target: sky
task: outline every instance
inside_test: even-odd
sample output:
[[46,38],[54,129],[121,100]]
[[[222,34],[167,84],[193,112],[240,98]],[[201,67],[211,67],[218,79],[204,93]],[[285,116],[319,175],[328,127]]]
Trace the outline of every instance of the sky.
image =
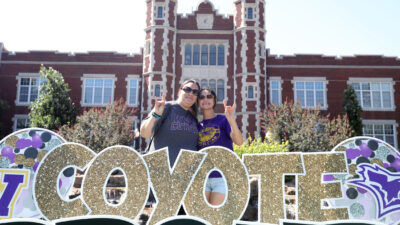
[[[66,52],[108,51],[137,54],[144,45],[145,11],[145,0],[0,0],[0,40],[9,51],[18,52],[25,52],[31,50],[38,50]],[[380,55],[400,57],[400,0],[266,0],[266,45],[271,54],[280,55],[307,54],[320,54],[332,56],[369,55]],[[233,0],[210,0],[220,14],[233,14]],[[200,0],[178,0],[178,13],[187,14],[196,9]]]

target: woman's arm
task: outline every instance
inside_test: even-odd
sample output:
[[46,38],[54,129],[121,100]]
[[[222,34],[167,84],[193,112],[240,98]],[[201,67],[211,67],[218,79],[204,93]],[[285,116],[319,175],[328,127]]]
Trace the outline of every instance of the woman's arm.
[[226,104],[226,100],[224,101],[225,115],[231,128],[231,131],[230,136],[235,144],[238,145],[242,145],[244,141],[243,142],[243,137],[241,132],[239,129],[235,119],[235,109],[236,105],[234,102],[233,106],[227,106]]
[[152,117],[152,113],[156,113],[157,115],[161,116],[164,110],[165,104],[165,94],[162,95],[162,100],[160,101],[157,100],[157,97],[155,97],[155,105],[153,109],[149,114],[149,115],[146,119],[142,121],[142,123],[140,127],[140,136],[144,138],[149,138],[153,136],[154,135],[153,130],[155,123],[160,119],[153,116]]

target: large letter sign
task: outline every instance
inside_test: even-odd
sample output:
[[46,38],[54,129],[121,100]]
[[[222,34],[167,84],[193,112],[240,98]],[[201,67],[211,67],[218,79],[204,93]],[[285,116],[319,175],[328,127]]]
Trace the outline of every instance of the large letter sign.
[[[182,150],[172,168],[169,165],[168,149],[161,149],[143,156],[128,146],[111,146],[98,153],[80,144],[67,142],[56,134],[44,129],[30,128],[11,134],[0,142],[0,218],[9,220],[3,222],[16,222],[16,218],[29,218],[26,223],[51,225],[60,224],[137,224],[151,190],[157,200],[148,221],[148,225],[200,224],[224,225],[277,224],[383,224],[396,225],[400,223],[400,155],[398,151],[383,141],[369,137],[355,137],[342,142],[330,152],[316,153],[282,153],[244,154],[242,160],[231,151],[222,147],[211,147],[198,151]],[[223,174],[227,191],[224,202],[219,206],[210,205],[206,199],[204,190],[207,177],[214,169]],[[125,177],[125,196],[118,205],[108,203],[105,193],[107,183],[112,172],[119,169]],[[258,221],[249,222],[240,220],[248,203],[250,190],[249,176],[258,176]],[[285,213],[284,182],[286,174],[295,176],[296,186],[296,220],[288,220]],[[77,168],[85,172],[81,188],[81,195],[74,199],[69,199],[69,191],[73,185]],[[176,216],[181,206],[185,209],[187,216]],[[34,218],[42,218],[48,221],[34,219]]]
[[29,175],[29,171],[25,170],[20,170],[0,169],[0,190],[1,194],[0,203],[0,218],[10,218],[13,216],[12,214],[15,203],[20,193],[22,188],[26,188],[28,184]]

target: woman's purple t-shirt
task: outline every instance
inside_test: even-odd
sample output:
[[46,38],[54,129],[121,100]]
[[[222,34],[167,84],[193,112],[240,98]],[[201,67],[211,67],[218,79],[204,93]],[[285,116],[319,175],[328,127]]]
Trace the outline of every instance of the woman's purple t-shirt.
[[[232,140],[230,136],[231,128],[227,119],[224,115],[218,115],[213,118],[201,121],[198,125],[199,136],[198,141],[198,150],[211,146],[222,146],[227,148],[233,150],[233,144]],[[222,177],[218,171],[213,171],[210,175],[211,178]]]

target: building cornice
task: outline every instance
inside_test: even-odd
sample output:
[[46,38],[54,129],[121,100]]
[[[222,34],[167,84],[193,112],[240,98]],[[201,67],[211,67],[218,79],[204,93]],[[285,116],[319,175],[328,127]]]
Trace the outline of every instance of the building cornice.
[[267,32],[266,29],[265,29],[258,27],[254,27],[244,26],[242,27],[241,27],[234,29],[234,32],[237,32],[243,30],[257,30],[265,33]]
[[170,26],[160,25],[151,25],[153,26],[149,26],[144,29],[145,32],[151,31],[153,29],[167,29],[171,31],[176,32],[177,30],[176,28],[168,27]]
[[14,61],[1,61],[0,64],[34,64],[57,65],[81,65],[100,66],[141,66],[144,64],[142,63],[134,63],[114,62],[72,62],[58,61],[60,62],[54,61],[16,61],[12,60]]
[[390,66],[384,65],[386,66],[370,65],[372,66],[368,65],[269,65],[267,64],[266,68],[297,68],[316,69],[363,69],[400,69],[400,66]]
[[233,31],[231,30],[178,30],[177,33],[180,34],[227,34],[232,35],[233,33]]

